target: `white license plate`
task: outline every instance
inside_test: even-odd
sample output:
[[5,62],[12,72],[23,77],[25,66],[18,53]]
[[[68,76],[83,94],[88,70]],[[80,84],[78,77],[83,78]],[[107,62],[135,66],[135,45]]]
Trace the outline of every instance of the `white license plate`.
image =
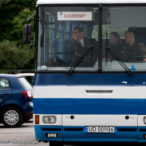
[[88,128],[88,132],[91,133],[114,133],[115,129],[113,126],[89,126]]

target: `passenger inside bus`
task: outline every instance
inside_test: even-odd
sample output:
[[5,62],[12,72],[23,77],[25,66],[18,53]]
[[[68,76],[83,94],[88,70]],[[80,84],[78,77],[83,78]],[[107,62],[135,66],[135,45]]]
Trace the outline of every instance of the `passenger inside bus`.
[[68,46],[68,51],[70,55],[68,55],[68,63],[70,64],[75,63],[75,60],[76,62],[78,58],[82,56],[84,52],[88,47],[93,46],[93,50],[91,50],[87,56],[86,55],[84,59],[79,66],[83,66],[81,67],[88,66],[93,66],[95,63],[97,59],[97,51],[98,53],[97,49],[98,45],[96,40],[92,38],[84,37],[83,33],[83,29],[80,27],[75,27],[72,32],[72,39],[73,40],[69,41]]
[[110,45],[114,47],[120,44],[120,37],[118,33],[116,32],[111,32],[110,37]]
[[139,42],[136,42],[135,36],[134,32],[130,31],[126,31],[128,32],[125,32],[125,41],[123,45],[123,52],[125,52],[123,58],[126,62],[127,61],[131,59],[133,60],[135,59],[137,61],[145,61],[144,58],[145,56],[146,58],[146,48],[143,42],[137,43]]
[[122,58],[122,49],[121,48],[122,44],[122,40],[121,42],[120,37],[118,33],[116,32],[111,32],[110,37],[110,41],[109,48],[112,49],[112,50],[116,56],[119,56],[117,57]]
[[117,55],[121,60],[126,61],[146,61],[145,56],[146,58],[146,48],[143,42],[140,42],[140,43],[136,41],[134,32],[130,31],[126,31],[124,37],[124,41],[120,40],[120,37],[118,33],[116,32],[112,32],[110,36],[110,43],[109,47],[111,48],[115,55]]

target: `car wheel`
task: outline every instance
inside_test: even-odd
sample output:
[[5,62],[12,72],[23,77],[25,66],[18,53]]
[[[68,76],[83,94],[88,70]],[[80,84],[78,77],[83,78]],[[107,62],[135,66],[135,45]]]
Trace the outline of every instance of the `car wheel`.
[[49,146],[64,146],[63,142],[49,142]]
[[13,107],[9,107],[9,108],[4,109],[2,113],[2,117],[1,115],[2,119],[2,124],[3,122],[4,126],[9,127],[15,127],[20,126],[23,122],[23,115],[21,111],[17,108]]

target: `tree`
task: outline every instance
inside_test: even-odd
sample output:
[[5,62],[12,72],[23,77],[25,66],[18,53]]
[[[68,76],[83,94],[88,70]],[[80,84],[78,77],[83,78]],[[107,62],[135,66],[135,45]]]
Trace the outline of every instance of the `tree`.
[[35,6],[36,0],[21,0],[23,1],[17,0],[0,0],[0,35],[0,68],[1,70],[16,69],[34,69],[34,62],[35,34],[33,31],[32,36],[32,41],[31,45],[27,45],[23,44],[23,27],[26,22],[27,18],[34,14],[35,10]]
[[33,58],[34,52],[34,51],[29,49],[26,47],[22,49],[20,49],[17,47],[17,43],[16,42],[12,42],[7,40],[5,40],[0,43],[0,70],[18,69],[24,69],[24,66]]
[[31,11],[32,11],[36,8],[35,7],[36,0],[1,0],[0,5],[0,34],[1,34],[0,37],[0,41],[4,40],[5,39],[9,40],[13,40],[15,39],[13,35],[9,34],[9,32],[11,32],[14,28],[14,24],[12,20],[22,11],[27,8],[28,9]]
[[[16,17],[14,17],[13,21],[12,19],[13,28],[10,32],[10,35],[13,36],[13,40],[16,41],[17,41],[18,44],[22,46],[21,47],[23,46],[23,30],[24,24],[28,23],[27,22],[27,19],[35,14],[35,11],[31,11],[27,8],[26,8],[21,11],[19,13]],[[35,46],[34,45],[35,34],[33,30],[32,35],[32,42],[33,42],[31,46],[31,48]],[[32,27],[33,29],[34,27],[34,22],[33,20],[31,21]]]

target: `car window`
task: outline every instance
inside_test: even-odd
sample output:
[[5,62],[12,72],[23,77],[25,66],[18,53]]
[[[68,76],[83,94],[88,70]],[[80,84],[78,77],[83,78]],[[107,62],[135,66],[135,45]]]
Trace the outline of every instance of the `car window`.
[[22,85],[27,89],[32,89],[32,87],[30,83],[23,77],[20,77],[19,80]]
[[34,81],[34,76],[26,76],[25,78],[33,87]]
[[10,84],[8,79],[1,78],[0,81],[0,89],[7,89],[11,88]]

